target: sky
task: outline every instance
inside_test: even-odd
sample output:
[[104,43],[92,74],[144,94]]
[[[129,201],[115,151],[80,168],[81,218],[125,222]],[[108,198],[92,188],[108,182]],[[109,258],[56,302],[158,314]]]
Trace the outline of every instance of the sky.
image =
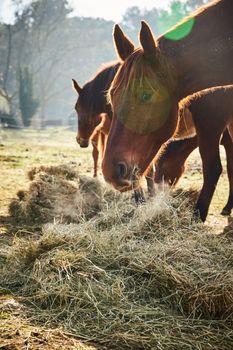
[[[101,17],[107,20],[112,20],[115,22],[119,22],[124,14],[128,7],[137,6],[143,9],[150,9],[154,7],[166,7],[170,0],[68,0],[69,4],[74,8],[74,14],[79,16],[90,17]],[[4,22],[9,23],[14,23],[14,9],[12,5],[11,0],[0,0],[0,18],[4,20]],[[29,3],[31,0],[24,0],[24,3]]]
[[116,22],[120,21],[122,17],[126,11],[128,7],[137,6],[143,9],[143,8],[150,9],[154,7],[165,7],[169,2],[169,0],[69,0],[69,2],[75,9],[75,14],[79,15],[95,17],[102,17],[108,20],[112,20]]

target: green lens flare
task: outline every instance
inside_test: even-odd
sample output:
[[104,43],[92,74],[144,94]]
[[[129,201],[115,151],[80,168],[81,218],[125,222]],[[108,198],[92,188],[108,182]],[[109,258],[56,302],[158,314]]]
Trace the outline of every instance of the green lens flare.
[[165,38],[170,40],[177,41],[182,39],[189,35],[193,27],[195,20],[192,16],[191,18],[177,26],[173,29],[166,33],[164,35]]
[[[119,119],[125,128],[137,134],[144,135],[149,134],[154,131],[158,130],[166,123],[171,111],[172,104],[170,95],[166,88],[160,84],[157,91],[156,89],[153,93],[143,93],[139,98],[134,94],[126,93],[124,97],[121,100],[121,104],[118,108],[117,114]],[[142,99],[142,95],[144,98]]]

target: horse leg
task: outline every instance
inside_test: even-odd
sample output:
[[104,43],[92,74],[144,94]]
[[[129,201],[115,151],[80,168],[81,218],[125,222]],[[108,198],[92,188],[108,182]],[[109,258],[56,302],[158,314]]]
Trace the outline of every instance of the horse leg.
[[92,144],[93,148],[92,153],[92,155],[94,163],[94,173],[93,177],[97,177],[98,162],[98,158],[99,154],[98,147],[94,141]]
[[216,185],[222,171],[222,168],[219,151],[219,143],[222,132],[222,130],[219,132],[213,133],[207,137],[209,130],[197,130],[200,129],[196,126],[197,133],[198,137],[199,151],[202,159],[203,179],[203,185],[197,202],[195,206],[194,215],[196,219],[200,217],[203,222],[205,221],[208,213],[209,206],[215,190]]
[[227,129],[226,129],[223,135],[221,143],[224,147],[226,152],[227,166],[227,171],[229,183],[229,195],[227,203],[223,209],[221,213],[223,215],[230,215],[233,207],[233,142],[231,138]]
[[99,143],[98,143],[100,151],[101,156],[101,160],[103,159],[105,147],[106,140],[106,136],[102,131],[101,129],[100,136]]
[[155,174],[154,169],[153,162],[149,165],[148,171],[145,177],[146,178],[147,186],[149,197],[154,197],[155,195],[155,187],[154,176]]

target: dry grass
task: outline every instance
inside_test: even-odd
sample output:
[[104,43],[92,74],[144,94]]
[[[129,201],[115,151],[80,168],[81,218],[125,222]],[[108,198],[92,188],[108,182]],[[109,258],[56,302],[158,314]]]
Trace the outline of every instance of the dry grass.
[[[41,131],[34,140],[31,131],[26,131],[20,141],[14,137],[8,139],[0,152],[4,160],[1,173],[1,215],[6,215],[8,205],[19,188],[24,188],[19,194],[17,204],[30,203],[30,193],[44,200],[36,207],[46,209],[49,216],[44,220],[52,222],[43,226],[38,219],[38,225],[43,229],[35,234],[26,224],[23,235],[17,222],[14,223],[15,237],[3,230],[0,239],[0,256],[1,292],[15,297],[23,307],[24,316],[35,322],[39,335],[32,330],[24,332],[24,321],[18,315],[5,320],[6,312],[1,313],[1,344],[11,349],[20,349],[24,346],[34,349],[85,349],[89,348],[71,339],[66,339],[64,332],[95,343],[100,349],[233,350],[233,306],[232,269],[233,265],[232,242],[233,229],[229,222],[225,235],[217,235],[223,229],[226,219],[220,219],[218,213],[223,206],[227,192],[227,181],[219,184],[206,226],[191,222],[191,210],[196,191],[178,191],[171,196],[166,192],[159,192],[155,200],[138,207],[133,202],[130,195],[121,196],[81,174],[92,171],[92,163],[86,154],[78,152],[75,144],[66,143],[67,135],[55,133],[56,139]],[[190,161],[187,174],[182,179],[182,184],[200,187],[201,179],[200,164]],[[101,207],[89,216],[83,213],[85,206],[80,207],[81,197],[89,203],[93,198],[93,192],[98,194],[98,203]],[[25,190],[25,175],[23,170],[38,164],[31,174],[29,189]],[[57,167],[68,156],[76,165],[81,164],[78,170],[73,167]],[[31,214],[34,223],[38,217],[33,209],[29,215],[25,205],[26,220]],[[75,210],[75,204],[80,209],[81,218]],[[47,327],[59,327],[54,333]],[[49,207],[43,207],[49,197]],[[7,231],[7,225],[3,222],[2,227]],[[44,168],[40,164],[53,164]],[[78,223],[68,224],[76,218]],[[23,337],[18,336],[18,328]],[[45,326],[44,331],[39,325]]]
[[33,168],[28,172],[28,176],[31,181],[28,190],[19,190],[17,194],[19,199],[13,199],[9,207],[9,212],[16,222],[31,225],[39,224],[56,221],[60,223],[79,222],[89,219],[102,209],[103,205],[104,195],[101,183],[96,179],[84,176],[79,176],[76,166],[63,165],[55,166],[47,166],[43,165],[38,167]]
[[[54,330],[49,328],[37,327],[32,325],[28,322],[19,318],[17,314],[13,315],[10,313],[5,313],[4,317],[1,321],[0,335],[1,343],[0,347],[4,350],[20,350],[24,349],[43,350],[85,350],[96,350],[96,348],[83,343],[77,339],[73,336],[68,334],[64,334],[61,329]],[[0,302],[0,310],[1,308],[1,300]]]
[[38,321],[52,325],[59,325],[85,339],[117,349],[204,349],[232,349],[233,343],[233,286],[232,272],[233,260],[233,249],[231,239],[223,236],[213,236],[205,225],[192,223],[191,217],[192,198],[196,193],[178,191],[173,198],[164,192],[159,193],[156,200],[137,208],[129,198],[122,197],[107,203],[105,209],[89,220],[76,225],[45,225],[40,239],[16,239],[6,259],[5,267],[2,275],[5,287],[23,297],[24,301],[32,305],[31,316]]

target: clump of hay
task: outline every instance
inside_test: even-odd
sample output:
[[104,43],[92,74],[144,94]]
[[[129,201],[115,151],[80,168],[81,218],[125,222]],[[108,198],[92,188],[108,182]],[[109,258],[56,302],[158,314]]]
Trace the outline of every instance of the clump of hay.
[[75,168],[67,165],[60,166],[41,166],[33,169],[28,172],[28,176],[31,181],[28,191],[18,191],[18,199],[11,202],[9,209],[10,213],[14,218],[18,222],[30,224],[38,224],[55,221],[58,222],[79,222],[92,217],[102,208],[102,188],[101,184],[98,180],[82,176],[79,176]]
[[27,175],[28,175],[29,180],[34,180],[36,174],[41,173],[45,173],[49,175],[58,176],[63,178],[67,180],[73,180],[78,179],[78,173],[76,168],[77,167],[66,164],[62,164],[62,165],[53,166],[45,165],[41,165],[37,167],[34,167],[28,171]]
[[192,212],[190,208],[190,194],[178,193],[174,198],[161,191],[156,199],[142,206],[135,207],[129,201],[111,203],[107,209],[88,221],[75,225],[45,225],[41,237],[36,240],[17,239],[10,250],[5,268],[2,272],[2,280],[5,287],[22,296],[28,302],[37,307],[32,315],[39,321],[59,324],[78,336],[118,349],[214,350],[231,350],[233,346],[233,244],[229,238],[211,234],[206,226],[191,222]]

